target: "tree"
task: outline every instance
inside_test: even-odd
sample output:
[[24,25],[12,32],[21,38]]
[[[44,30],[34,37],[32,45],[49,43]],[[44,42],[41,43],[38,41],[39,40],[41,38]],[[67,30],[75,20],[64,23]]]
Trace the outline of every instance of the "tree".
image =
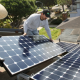
[[71,4],[72,2],[72,0],[57,0],[57,4],[58,4],[62,5],[63,11],[64,13],[64,5]]
[[19,26],[22,21],[22,17],[25,17],[31,14],[36,11],[36,9],[35,0],[1,0],[1,2],[6,8],[8,12],[8,19],[9,17],[11,21],[12,19],[12,25],[11,23],[12,27],[19,27]]
[[43,3],[39,1],[36,1],[37,8],[38,7],[42,7],[43,9]]
[[54,0],[36,0],[42,2],[44,6],[47,6],[49,10],[49,6],[51,6],[54,4]]
[[54,5],[57,5],[57,0],[54,0]]

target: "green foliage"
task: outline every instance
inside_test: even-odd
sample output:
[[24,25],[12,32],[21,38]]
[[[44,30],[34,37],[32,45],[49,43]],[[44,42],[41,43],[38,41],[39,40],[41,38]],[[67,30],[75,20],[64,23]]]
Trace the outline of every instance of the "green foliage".
[[36,2],[37,7],[39,7],[43,6],[41,2],[37,1]]
[[10,23],[12,22],[8,19],[6,19],[5,21],[4,19],[4,24],[9,23]]
[[11,21],[8,19],[3,19],[5,20],[0,20],[0,28],[12,28],[10,24]]
[[14,29],[17,29],[15,26]]
[[[50,28],[52,39],[56,40],[61,33],[61,30],[59,29],[54,28]],[[42,35],[43,35],[49,38],[44,28],[43,27],[40,31],[39,29],[39,34]]]
[[65,5],[73,3],[72,2],[72,0],[57,0],[57,4]]
[[[35,0],[1,0],[1,4],[3,4],[7,10],[8,12],[8,16],[11,20],[12,19],[13,24],[17,24],[20,22],[21,22],[23,16],[24,17],[25,17],[31,14],[36,11],[36,9]],[[16,26],[17,25],[15,25],[15,26]]]
[[5,28],[12,28],[10,24],[11,23],[7,23],[4,27]]
[[4,25],[3,20],[0,20],[0,27],[1,29]]
[[37,9],[38,11],[42,11],[44,9]]
[[8,19],[4,20],[0,20],[0,28],[12,28],[10,24],[10,20]]
[[64,13],[65,9],[64,11],[64,5],[67,5],[70,4],[68,5],[72,4],[72,0],[57,0],[57,4],[58,4],[62,5],[63,11]]
[[56,19],[54,19],[51,23],[51,24],[58,25],[62,22],[62,19],[58,18]]
[[54,0],[37,0],[43,3],[43,5],[48,7],[53,5],[54,3],[55,5]]
[[54,0],[54,5],[57,5],[57,0]]
[[67,11],[68,17],[70,17],[70,13],[68,12]]

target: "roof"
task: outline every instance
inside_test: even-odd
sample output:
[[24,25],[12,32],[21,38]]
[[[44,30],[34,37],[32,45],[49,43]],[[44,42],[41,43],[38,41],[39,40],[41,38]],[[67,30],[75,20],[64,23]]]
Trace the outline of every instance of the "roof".
[[76,17],[72,17],[65,20],[59,25],[55,28],[62,29],[71,29],[80,28],[79,24],[80,26],[80,16]]
[[75,28],[77,29],[72,29],[74,30],[70,33],[73,35],[80,35],[80,28]]

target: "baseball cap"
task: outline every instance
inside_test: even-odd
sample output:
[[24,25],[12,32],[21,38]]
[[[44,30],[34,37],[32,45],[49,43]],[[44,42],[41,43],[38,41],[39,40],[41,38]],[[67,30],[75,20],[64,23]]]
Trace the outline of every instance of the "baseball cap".
[[45,14],[46,17],[50,17],[50,11],[47,9],[45,9],[45,11],[44,9],[42,13]]

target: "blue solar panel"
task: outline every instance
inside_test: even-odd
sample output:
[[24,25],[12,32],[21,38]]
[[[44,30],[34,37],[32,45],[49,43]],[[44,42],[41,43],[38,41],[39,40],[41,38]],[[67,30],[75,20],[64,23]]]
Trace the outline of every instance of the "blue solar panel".
[[78,46],[75,48],[79,50],[75,52],[76,53],[70,52],[66,55],[62,57],[62,58],[51,64],[42,70],[37,73],[33,76],[30,78],[37,80],[80,80],[80,53],[77,52],[80,51],[78,48],[80,48],[80,46]]
[[4,59],[5,61],[3,63],[7,70],[7,72],[8,70],[10,74],[13,75],[29,68],[42,62],[52,58],[53,57],[54,57],[60,54],[65,52],[65,50],[64,50],[58,45],[49,41],[50,40],[45,37],[46,36],[39,35],[41,36],[37,35],[39,36],[35,35],[37,36],[11,36],[1,37],[0,40],[0,44],[1,42],[0,47],[0,58]]
[[68,52],[69,52],[75,48],[75,46],[76,48],[78,44],[75,44],[63,42],[61,42],[57,43],[57,44],[67,51]]

